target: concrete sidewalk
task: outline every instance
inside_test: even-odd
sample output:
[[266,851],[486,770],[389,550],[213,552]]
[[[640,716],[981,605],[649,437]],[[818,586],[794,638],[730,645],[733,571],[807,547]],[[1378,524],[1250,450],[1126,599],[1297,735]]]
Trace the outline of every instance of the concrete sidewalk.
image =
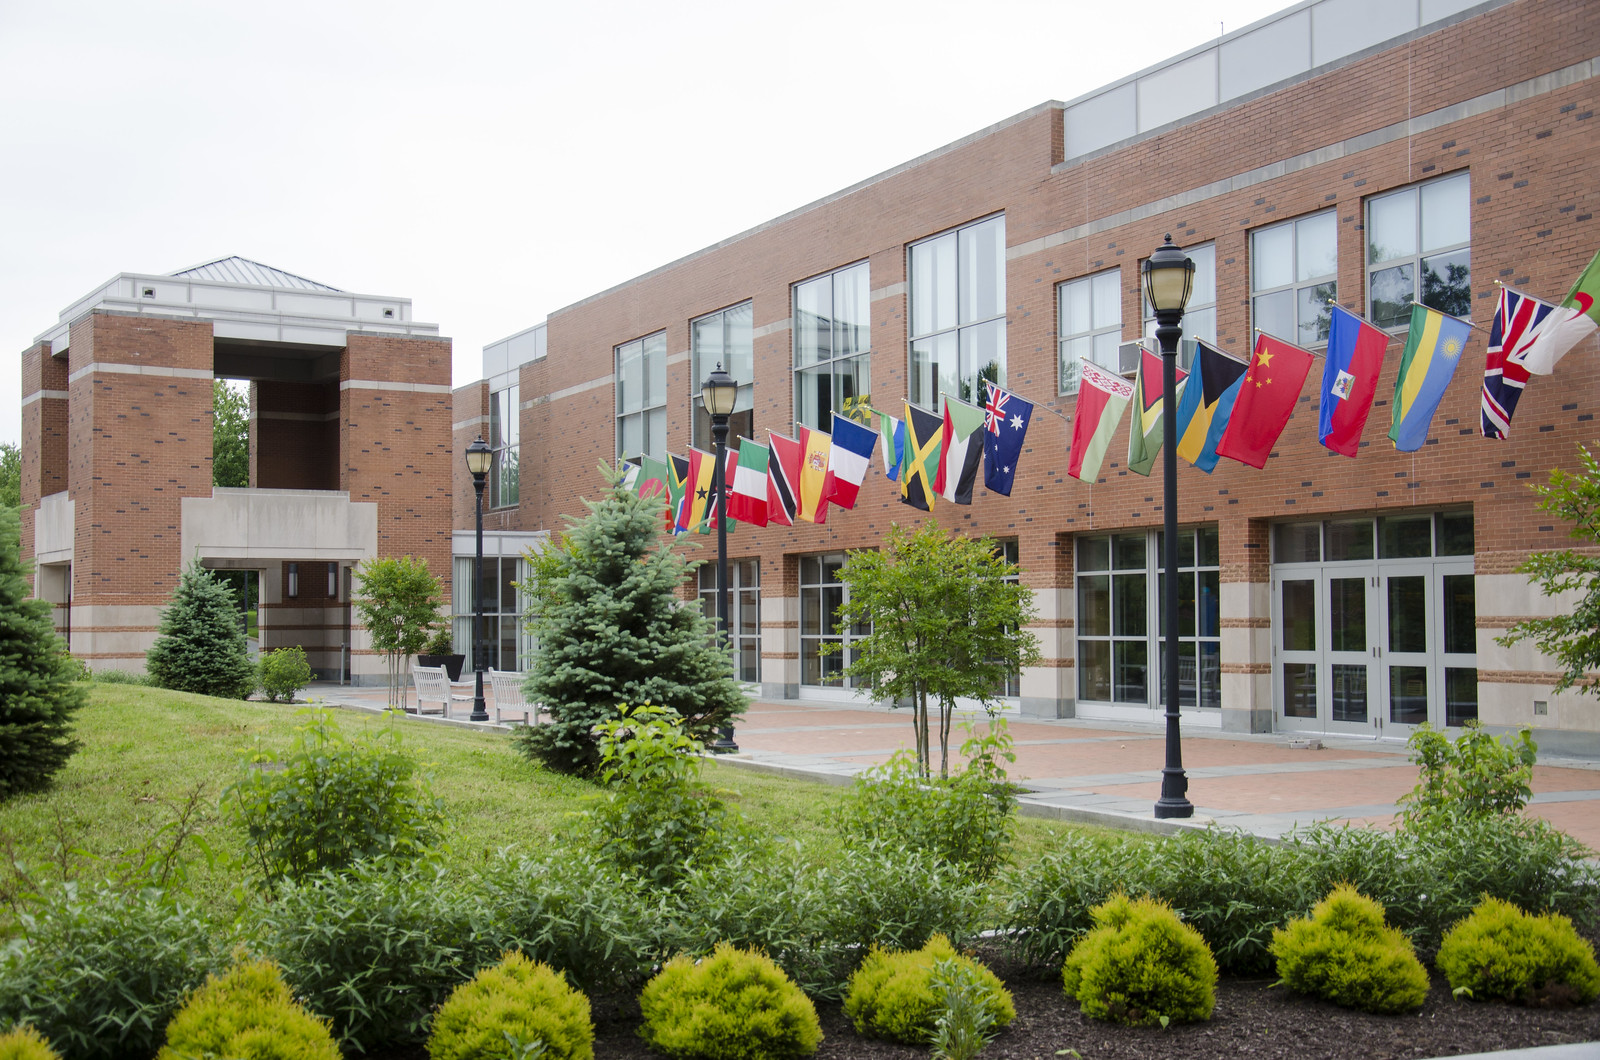
[[[1414,787],[1418,777],[1402,743],[1322,736],[1320,749],[1291,749],[1289,734],[1226,734],[1189,727],[1183,731],[1182,752],[1197,823],[1214,821],[1270,838],[1319,820],[1386,825],[1397,811],[1397,801]],[[1008,772],[1030,792],[1020,798],[1023,813],[1133,829],[1168,830],[1185,826],[1152,818],[1166,753],[1163,726],[1074,720],[1046,720],[1007,718],[1018,758]],[[754,701],[735,731],[740,753],[726,757],[730,764],[838,783],[914,744],[909,712],[849,704]],[[1534,796],[1529,810],[1596,849],[1600,849],[1600,761],[1541,757],[1533,776]],[[352,689],[319,682],[307,690],[307,697],[360,709],[382,710],[387,702],[383,688]],[[448,719],[432,714],[420,720],[464,725],[471,703],[455,703]],[[957,748],[963,739],[959,723],[950,740]]]

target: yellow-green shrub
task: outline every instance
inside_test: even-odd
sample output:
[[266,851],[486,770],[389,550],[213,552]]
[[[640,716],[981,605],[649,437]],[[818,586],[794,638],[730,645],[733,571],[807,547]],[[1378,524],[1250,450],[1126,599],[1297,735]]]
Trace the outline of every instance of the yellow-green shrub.
[[269,960],[244,960],[220,976],[213,975],[193,993],[168,1024],[166,1042],[156,1060],[174,1060],[211,1055],[239,1060],[339,1060],[340,1054],[326,1022],[308,1013],[292,996],[277,965]]
[[593,1034],[588,997],[568,984],[563,974],[518,952],[510,952],[496,965],[480,970],[473,979],[457,988],[439,1009],[433,1021],[427,1047],[430,1060],[514,1060],[518,1054],[513,1050],[512,1039],[526,1047],[537,1040],[543,1043],[547,1060],[593,1060]]
[[934,934],[921,949],[912,951],[887,951],[874,947],[848,982],[843,1009],[859,1033],[911,1044],[925,1044],[931,1039],[942,1004],[932,982],[935,963],[941,960],[953,960],[974,970],[984,987],[984,1006],[998,1028],[1009,1024],[1016,1015],[1012,997],[992,971],[972,959],[958,955],[944,934]]
[[712,956],[696,961],[683,954],[669,961],[643,989],[639,1000],[644,1023],[640,1033],[652,1047],[669,1056],[699,1060],[780,1060],[814,1054],[823,1037],[813,1002],[767,956],[718,943]]
[[61,1060],[60,1055],[51,1048],[46,1038],[30,1025],[24,1025],[0,1035],[0,1060]]
[[1340,1005],[1377,1013],[1395,1013],[1417,1009],[1425,1000],[1429,985],[1427,973],[1416,956],[1410,941],[1399,931],[1386,925],[1384,905],[1358,893],[1352,885],[1340,884],[1313,908],[1310,919],[1296,919],[1274,933],[1270,948],[1281,980],[1292,990],[1320,997]]
[[1458,922],[1446,933],[1435,961],[1455,991],[1468,991],[1473,999],[1503,998],[1526,1004],[1565,1001],[1585,1004],[1600,995],[1600,971],[1592,945],[1578,935],[1569,919],[1556,912],[1532,916],[1509,902],[1488,897],[1467,917]]
[[1168,904],[1147,897],[1133,900],[1120,893],[1090,911],[1095,927],[1079,940],[1067,958],[1062,972],[1066,993],[1077,998],[1085,1015],[1134,1026],[1209,1019],[1214,1008],[1217,967],[1210,949],[1197,930],[1181,922]]

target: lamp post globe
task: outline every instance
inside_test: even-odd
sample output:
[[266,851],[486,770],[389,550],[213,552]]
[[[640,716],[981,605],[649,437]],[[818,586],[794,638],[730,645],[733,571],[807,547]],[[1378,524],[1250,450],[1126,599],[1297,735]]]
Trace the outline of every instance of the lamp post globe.
[[476,550],[474,573],[474,609],[473,664],[475,679],[475,694],[469,720],[484,722],[488,720],[483,688],[485,651],[483,637],[483,496],[487,475],[492,464],[493,452],[480,434],[468,447],[465,453],[466,464],[472,477],[475,493]]

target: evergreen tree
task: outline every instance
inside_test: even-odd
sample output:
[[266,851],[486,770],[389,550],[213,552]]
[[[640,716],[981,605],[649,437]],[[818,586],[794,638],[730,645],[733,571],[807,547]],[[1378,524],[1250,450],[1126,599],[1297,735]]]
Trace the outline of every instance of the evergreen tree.
[[239,610],[232,591],[195,560],[184,570],[168,607],[162,613],[157,639],[147,653],[146,662],[149,675],[159,687],[219,697],[241,699],[248,697],[255,687],[255,669],[249,658],[245,635],[239,624]]
[[713,639],[714,624],[694,604],[681,601],[677,591],[698,566],[676,553],[661,532],[663,499],[639,497],[620,486],[621,476],[602,464],[612,488],[600,502],[584,501],[591,513],[540,553],[530,555],[531,628],[539,646],[525,686],[529,697],[547,705],[553,722],[517,730],[522,750],[558,771],[593,774],[599,761],[593,729],[597,724],[619,717],[619,704],[653,704],[673,709],[683,718],[685,732],[702,741],[745,709],[748,703],[734,678],[729,653]]
[[53,627],[49,603],[32,598],[19,554],[19,523],[14,508],[0,508],[0,799],[46,787],[78,746],[70,736],[69,716],[83,705],[86,692],[74,679],[78,670]]

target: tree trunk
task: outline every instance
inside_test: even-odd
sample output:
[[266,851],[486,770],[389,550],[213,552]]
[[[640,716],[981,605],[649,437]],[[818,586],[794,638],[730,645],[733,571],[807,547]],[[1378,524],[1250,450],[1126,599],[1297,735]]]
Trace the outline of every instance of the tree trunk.
[[949,733],[953,712],[953,702],[948,702],[941,700],[941,724],[940,728],[941,742],[941,779],[948,779],[948,763]]
[[916,711],[917,717],[917,750],[919,775],[925,779],[931,775],[931,751],[928,727],[927,695],[925,689],[919,687],[917,693]]

